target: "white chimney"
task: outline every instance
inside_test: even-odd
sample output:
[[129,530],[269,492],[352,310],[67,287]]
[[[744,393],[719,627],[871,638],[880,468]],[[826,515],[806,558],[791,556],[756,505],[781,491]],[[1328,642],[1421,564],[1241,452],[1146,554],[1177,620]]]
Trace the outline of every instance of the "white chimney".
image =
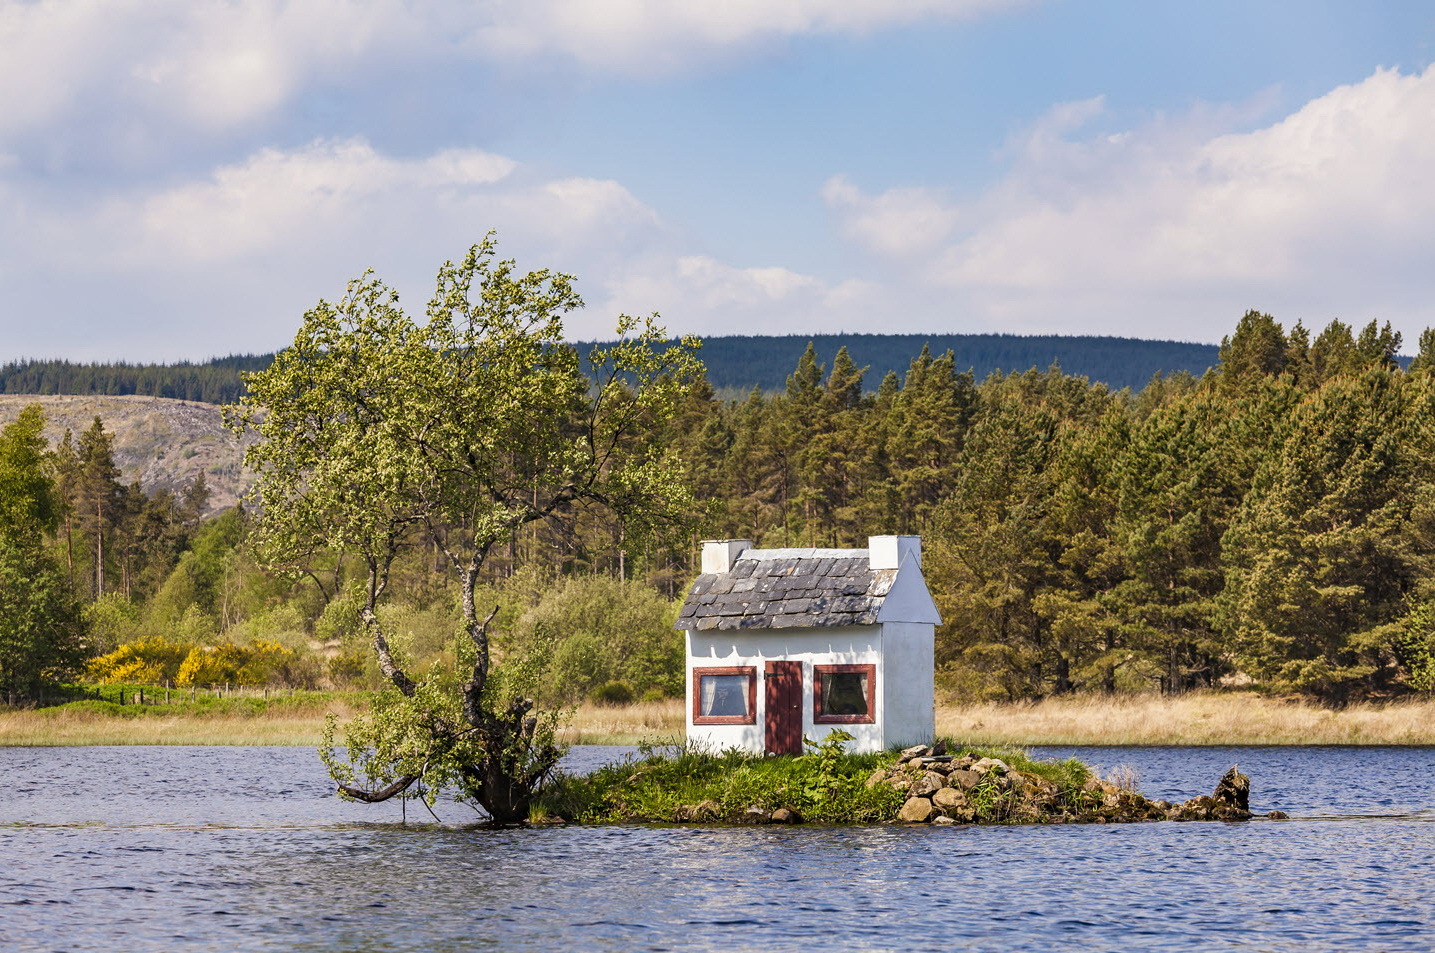
[[921,544],[919,536],[902,536],[890,535],[868,537],[869,563],[871,570],[899,569],[903,561],[910,556],[915,562],[916,568],[921,568]]
[[705,574],[728,572],[741,553],[753,547],[752,540],[738,539],[740,540],[706,540],[702,542],[701,572]]

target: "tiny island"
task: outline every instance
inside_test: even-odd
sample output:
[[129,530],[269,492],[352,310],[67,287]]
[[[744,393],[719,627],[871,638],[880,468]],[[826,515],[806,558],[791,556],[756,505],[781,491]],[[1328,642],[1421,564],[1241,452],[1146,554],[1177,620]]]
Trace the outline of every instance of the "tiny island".
[[[801,756],[760,756],[731,749],[716,754],[679,745],[667,750],[644,747],[638,756],[581,777],[559,775],[535,806],[534,820],[541,822],[719,824],[1014,824],[1123,823],[1147,821],[1244,821],[1254,817],[1249,808],[1250,779],[1234,766],[1219,779],[1212,793],[1177,803],[1142,796],[1131,777],[1101,778],[1079,760],[1042,761],[1016,749],[960,749],[949,755],[946,743],[913,746],[895,754],[847,754],[842,748],[853,736],[839,729]],[[1286,814],[1273,810],[1265,817],[1282,820]]]
[[921,538],[914,536],[877,536],[863,549],[756,549],[750,540],[704,541],[701,567],[674,625],[685,633],[687,664],[686,743],[665,752],[645,747],[642,756],[579,778],[561,777],[534,807],[537,817],[564,821],[757,824],[826,823],[1100,823],[1157,820],[1249,820],[1249,779],[1233,766],[1210,793],[1178,804],[1148,798],[1136,791],[1133,779],[1101,779],[1080,761],[1041,762],[1016,749],[974,749],[935,739],[933,634],[940,617],[921,571]]

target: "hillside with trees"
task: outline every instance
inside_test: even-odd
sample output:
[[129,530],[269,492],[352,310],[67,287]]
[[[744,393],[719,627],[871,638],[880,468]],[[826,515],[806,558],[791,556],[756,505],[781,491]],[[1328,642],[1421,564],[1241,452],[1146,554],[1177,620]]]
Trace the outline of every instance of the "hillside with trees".
[[[1027,336],[992,334],[844,334],[830,335],[717,336],[704,339],[703,357],[709,381],[721,395],[742,397],[756,387],[766,392],[779,392],[809,342],[814,343],[819,361],[830,364],[839,349],[846,347],[852,360],[867,368],[869,381],[880,381],[889,370],[901,374],[924,346],[934,353],[953,352],[956,366],[982,379],[992,373],[1059,366],[1067,372],[1107,384],[1112,389],[1141,389],[1154,375],[1184,372],[1199,376],[1218,361],[1214,345],[1114,337],[1074,336]],[[238,401],[244,393],[242,374],[268,368],[274,354],[230,356],[201,363],[158,365],[83,363],[49,360],[22,360],[0,365],[0,395],[134,395],[219,404]],[[581,342],[575,346],[583,359],[606,342]]]
[[744,396],[755,387],[769,393],[779,392],[809,343],[813,344],[818,362],[830,367],[840,349],[846,349],[851,362],[866,369],[865,379],[874,387],[890,371],[901,375],[924,347],[933,354],[952,352],[954,366],[981,380],[994,373],[1059,367],[1068,373],[1106,384],[1111,390],[1140,390],[1155,376],[1185,372],[1199,377],[1219,360],[1216,345],[1116,337],[988,334],[836,334],[824,335],[722,336],[705,338],[702,355],[711,385],[722,395]]
[[262,369],[272,362],[274,355],[235,355],[198,363],[182,362],[173,364],[79,363],[61,360],[13,360],[0,366],[0,394],[124,396],[132,395],[219,404],[236,401],[244,392],[241,374]]
[[243,470],[242,457],[245,443],[225,427],[219,406],[208,403],[138,396],[0,395],[0,427],[15,420],[26,407],[38,404],[45,414],[44,438],[52,445],[59,445],[67,431],[78,435],[100,418],[110,438],[114,464],[126,483],[137,483],[146,495],[162,491],[181,493],[202,473],[209,491],[206,516],[213,516],[237,503],[253,478]]
[[[1252,684],[1336,703],[1435,691],[1435,333],[1422,334],[1417,358],[1401,367],[1399,334],[1373,322],[1358,331],[1336,321],[1317,334],[1252,311],[1239,321],[1210,373],[1166,375],[1133,393],[1052,368],[976,377],[949,352],[921,351],[901,370],[877,377],[843,349],[826,362],[815,346],[798,356],[779,391],[724,401],[704,378],[686,390],[674,416],[655,431],[684,467],[670,470],[701,501],[686,539],[663,539],[643,523],[602,508],[574,506],[510,528],[493,543],[475,579],[477,602],[499,607],[490,627],[496,656],[541,650],[551,665],[541,702],[574,702],[613,684],[634,697],[681,694],[681,637],[668,626],[693,572],[699,538],[748,537],[765,546],[861,546],[869,534],[922,534],[928,578],[945,620],[938,633],[939,686],[964,698],[1019,699],[1074,692],[1182,691],[1221,684]],[[72,596],[86,605],[88,654],[112,653],[91,671],[100,678],[126,671],[172,680],[196,647],[251,652],[226,674],[310,684],[374,684],[379,674],[363,648],[358,551],[340,546],[299,573],[260,569],[251,515],[236,509],[202,520],[184,491],[137,489],[107,470],[92,424],[48,445],[57,510],[39,532]],[[416,666],[452,655],[460,601],[442,549],[432,542],[396,552],[391,595],[374,605],[398,652]],[[75,461],[84,458],[89,478],[75,480]]]

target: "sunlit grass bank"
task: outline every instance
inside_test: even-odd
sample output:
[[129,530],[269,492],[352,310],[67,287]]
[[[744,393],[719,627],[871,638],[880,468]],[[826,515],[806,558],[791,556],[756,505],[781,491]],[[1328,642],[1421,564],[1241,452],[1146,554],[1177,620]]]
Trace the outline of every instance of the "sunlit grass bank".
[[[1435,745],[1435,699],[1354,705],[1338,710],[1321,707],[1300,699],[1263,696],[1254,692],[1208,692],[1166,698],[1157,694],[1119,697],[1089,696],[1049,699],[1042,702],[968,705],[938,703],[937,735],[976,745],[1185,745],[1276,744]],[[582,706],[562,737],[573,744],[633,744],[682,738],[686,720],[681,699],[617,707]]]
[[[1340,710],[1325,709],[1299,700],[1272,698],[1249,692],[1212,692],[1175,697],[1147,696],[1055,698],[1036,703],[938,704],[937,734],[974,745],[1168,745],[1282,744],[1435,745],[1435,700],[1356,705]],[[319,745],[326,713],[335,712],[341,723],[364,705],[362,692],[299,692],[292,695],[208,698],[167,705],[118,705],[111,702],[84,701],[39,709],[0,708],[0,745]],[[559,736],[565,743],[625,745],[681,740],[685,722],[682,699],[621,706],[582,705]]]
[[1288,745],[1297,744],[1414,745],[1435,744],[1435,700],[1403,701],[1384,704],[1360,704],[1337,710],[1319,707],[1302,700],[1266,697],[1252,692],[1211,692],[1172,697],[1153,695],[1109,697],[1098,696],[1055,698],[1033,703],[1002,703],[938,706],[937,733],[972,744],[1059,745]]
[[320,742],[326,716],[331,711],[343,722],[363,703],[357,695],[348,693],[300,692],[291,696],[209,699],[165,705],[122,705],[104,701],[81,701],[40,709],[0,708],[0,746],[81,745],[254,745],[317,746]]
[[[81,745],[265,745],[319,746],[327,713],[334,712],[341,724],[365,705],[362,692],[302,692],[265,699],[261,696],[179,701],[180,693],[174,692],[175,704],[120,705],[109,701],[82,701],[37,709],[0,707],[0,746]],[[684,735],[683,703],[680,699],[612,707],[587,704],[577,709],[559,737],[568,744],[631,745],[646,741],[674,741]],[[133,700],[136,689],[128,689],[123,695]]]
[[586,704],[576,710],[570,723],[560,731],[560,740],[570,744],[619,745],[633,745],[645,742],[662,742],[679,740],[684,736],[686,720],[683,699],[670,699],[662,701],[643,702],[625,706],[602,706]]

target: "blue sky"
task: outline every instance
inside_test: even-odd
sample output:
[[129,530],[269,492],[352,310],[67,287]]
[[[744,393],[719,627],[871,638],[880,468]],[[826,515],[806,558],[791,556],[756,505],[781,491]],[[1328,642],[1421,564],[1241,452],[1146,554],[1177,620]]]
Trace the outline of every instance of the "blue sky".
[[1066,0],[731,0],[724,4],[650,0],[212,2],[204,0],[0,0],[0,358],[175,360],[282,348],[307,308],[371,266],[421,312],[437,266],[495,227],[506,256],[575,273],[589,306],[567,323],[573,338],[605,337],[619,312],[660,313],[669,330],[703,334],[903,331],[1110,334],[1217,342],[1250,307],[1289,323],[1392,321],[1411,349],[1420,330],[1435,323],[1435,7],[1426,2],[1110,2]]

